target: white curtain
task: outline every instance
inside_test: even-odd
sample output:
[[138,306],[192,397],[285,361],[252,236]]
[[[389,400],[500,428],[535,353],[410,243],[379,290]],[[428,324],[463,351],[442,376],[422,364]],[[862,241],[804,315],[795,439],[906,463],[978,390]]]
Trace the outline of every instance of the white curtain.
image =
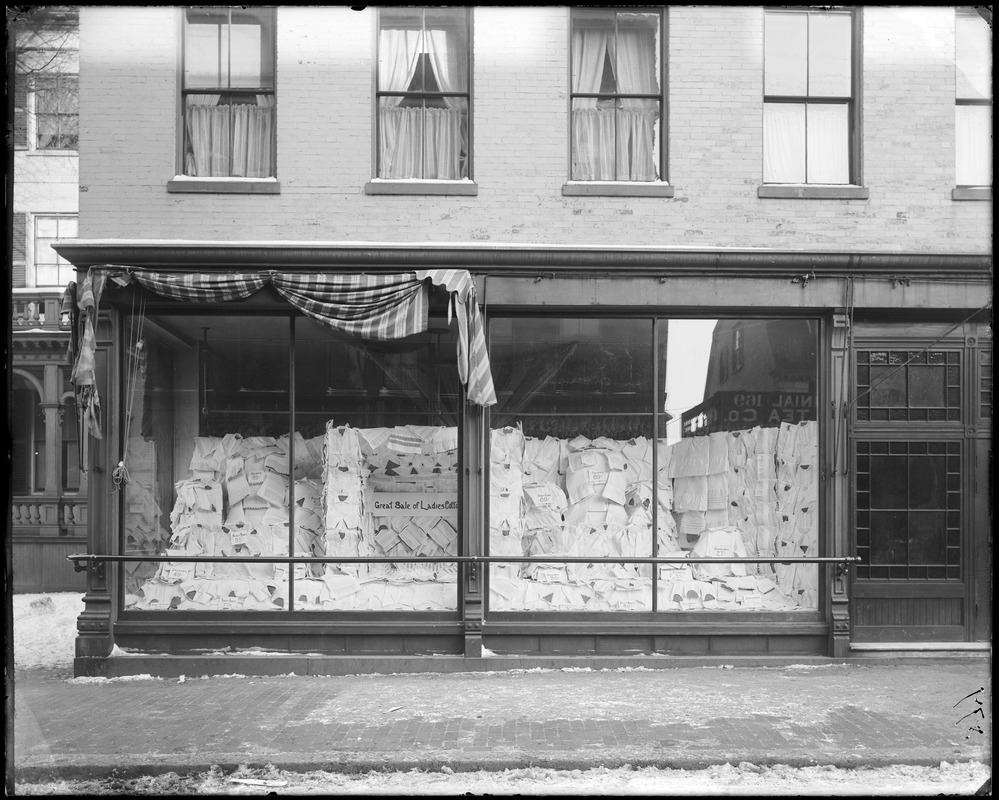
[[956,105],[956,183],[960,186],[992,186],[992,107],[983,105]]
[[[578,98],[573,101],[573,180],[590,180],[654,181],[658,179],[656,148],[659,104],[653,100],[622,99],[614,106],[599,105],[597,98]],[[599,93],[605,62],[609,57],[619,93],[650,94],[658,92],[655,39],[647,30],[619,30],[616,41],[607,31],[597,28],[580,28],[573,31],[573,61],[574,93]]]
[[766,103],[764,107],[764,163],[763,178],[765,183],[795,183],[800,184],[805,182],[805,105],[786,103]]
[[849,184],[849,111],[847,105],[808,104],[806,109],[807,143],[807,183],[830,184]]
[[[623,98],[618,109],[617,154],[617,180],[651,181],[659,179],[656,161],[656,132],[659,115],[659,103],[646,99]],[[647,28],[636,29],[619,28],[616,39],[616,48],[613,39],[610,44],[611,65],[615,68],[618,92],[626,94],[653,94],[658,92],[656,43]]]
[[[380,150],[379,177],[390,179],[410,179],[415,178],[455,180],[467,177],[467,107],[464,98],[445,97],[445,108],[401,106],[402,96],[382,97],[379,109],[379,130]],[[384,91],[407,91],[410,87],[422,54],[427,53],[440,91],[463,91],[468,81],[464,52],[458,45],[458,38],[454,33],[442,30],[428,30],[425,37],[421,31],[383,29],[380,43],[380,89]]]
[[[597,98],[578,98],[573,100],[572,119],[572,178],[578,180],[614,180],[615,108],[597,108]],[[599,93],[608,47],[608,34],[606,30],[596,29],[578,29],[573,31],[572,40],[574,92],[585,93]]]
[[849,108],[844,104],[766,103],[764,107],[764,183],[825,184],[849,184]]
[[274,98],[269,95],[256,95],[256,104],[220,104],[220,94],[187,95],[186,120],[189,147],[185,157],[185,175],[205,177],[273,177],[272,148],[274,129]]

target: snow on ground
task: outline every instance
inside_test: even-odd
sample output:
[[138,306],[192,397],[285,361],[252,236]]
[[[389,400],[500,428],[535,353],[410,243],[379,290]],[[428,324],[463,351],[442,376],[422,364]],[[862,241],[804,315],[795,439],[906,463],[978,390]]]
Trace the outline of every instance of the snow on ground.
[[175,773],[130,779],[114,778],[98,781],[60,781],[42,784],[15,784],[17,795],[103,794],[142,795],[168,794],[245,795],[355,795],[414,796],[420,795],[559,796],[896,796],[908,797],[945,795],[972,796],[991,775],[989,767],[980,763],[942,764],[938,767],[900,766],[866,769],[845,769],[830,767],[757,766],[749,763],[716,766],[701,770],[638,768],[567,770],[532,768],[487,772],[420,771],[344,774],[319,771],[298,774],[272,768],[258,769],[241,768],[228,776],[218,767],[207,773],[182,777]]
[[16,668],[59,668],[72,667],[75,654],[75,644],[77,616],[84,610],[83,593],[67,592],[69,593],[13,594],[14,663]]
[[[412,771],[345,774],[324,772],[292,773],[271,768],[265,770],[244,768],[226,776],[219,768],[198,775],[182,776],[172,773],[134,778],[14,784],[17,795],[168,795],[181,794],[236,795],[480,795],[763,796],[878,796],[973,795],[991,775],[991,766],[977,762],[957,763],[942,762],[938,767],[903,766],[863,769],[843,769],[829,766],[796,768],[782,765],[725,764],[701,770],[642,768],[567,770],[532,768],[494,772]],[[84,608],[80,593],[13,594],[14,658],[16,668],[64,668],[73,666],[77,617]],[[153,679],[147,676],[130,676],[131,680]]]

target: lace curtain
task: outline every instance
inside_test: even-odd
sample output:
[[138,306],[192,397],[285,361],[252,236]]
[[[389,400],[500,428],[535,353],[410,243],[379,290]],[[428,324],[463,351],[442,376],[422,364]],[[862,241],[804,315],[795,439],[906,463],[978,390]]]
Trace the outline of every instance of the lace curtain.
[[[651,99],[619,98],[613,106],[606,105],[609,101],[593,98],[577,98],[573,100],[572,121],[572,177],[576,180],[654,181],[659,178],[656,156],[657,129],[660,116],[659,102]],[[620,28],[614,37],[605,28],[577,28],[573,33],[573,59],[574,93],[596,93],[600,91],[605,62],[609,60],[619,94],[658,94],[656,38],[646,29]]]
[[202,177],[248,177],[257,178],[273,176],[272,145],[274,130],[274,97],[270,95],[256,95],[254,104],[239,103],[221,104],[221,94],[191,94],[186,97],[185,120],[188,143],[184,169],[186,175]]
[[[380,97],[379,116],[379,177],[390,179],[426,179],[457,180],[467,178],[467,102],[465,98],[444,97],[444,107],[425,107],[404,105],[402,96]],[[468,84],[467,65],[460,37],[451,30],[430,30],[384,29],[380,31],[379,54],[379,87],[380,91],[403,92],[409,91],[424,53],[438,86],[442,92],[462,92]]]

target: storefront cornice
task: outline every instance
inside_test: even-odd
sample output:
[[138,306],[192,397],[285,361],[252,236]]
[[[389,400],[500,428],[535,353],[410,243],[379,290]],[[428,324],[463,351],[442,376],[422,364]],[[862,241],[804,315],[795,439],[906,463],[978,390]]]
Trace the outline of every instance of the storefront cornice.
[[238,242],[146,240],[75,240],[58,242],[53,247],[79,269],[97,265],[127,266],[168,271],[252,269],[315,269],[393,271],[423,268],[463,268],[477,274],[531,275],[548,274],[680,276],[684,275],[785,276],[896,275],[951,278],[979,278],[992,276],[991,254],[780,251],[751,248],[672,248],[648,246],[326,242]]

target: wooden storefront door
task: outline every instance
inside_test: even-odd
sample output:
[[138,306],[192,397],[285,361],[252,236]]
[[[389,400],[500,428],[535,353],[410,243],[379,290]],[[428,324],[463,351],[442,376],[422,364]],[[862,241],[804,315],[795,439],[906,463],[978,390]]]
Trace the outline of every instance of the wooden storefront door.
[[851,591],[851,637],[854,642],[967,642],[981,637],[982,560],[990,534],[981,497],[990,477],[984,473],[980,423],[981,406],[977,343],[972,326],[921,325],[917,327],[879,326],[857,331],[854,353],[853,409],[851,428],[854,551],[861,559]]

